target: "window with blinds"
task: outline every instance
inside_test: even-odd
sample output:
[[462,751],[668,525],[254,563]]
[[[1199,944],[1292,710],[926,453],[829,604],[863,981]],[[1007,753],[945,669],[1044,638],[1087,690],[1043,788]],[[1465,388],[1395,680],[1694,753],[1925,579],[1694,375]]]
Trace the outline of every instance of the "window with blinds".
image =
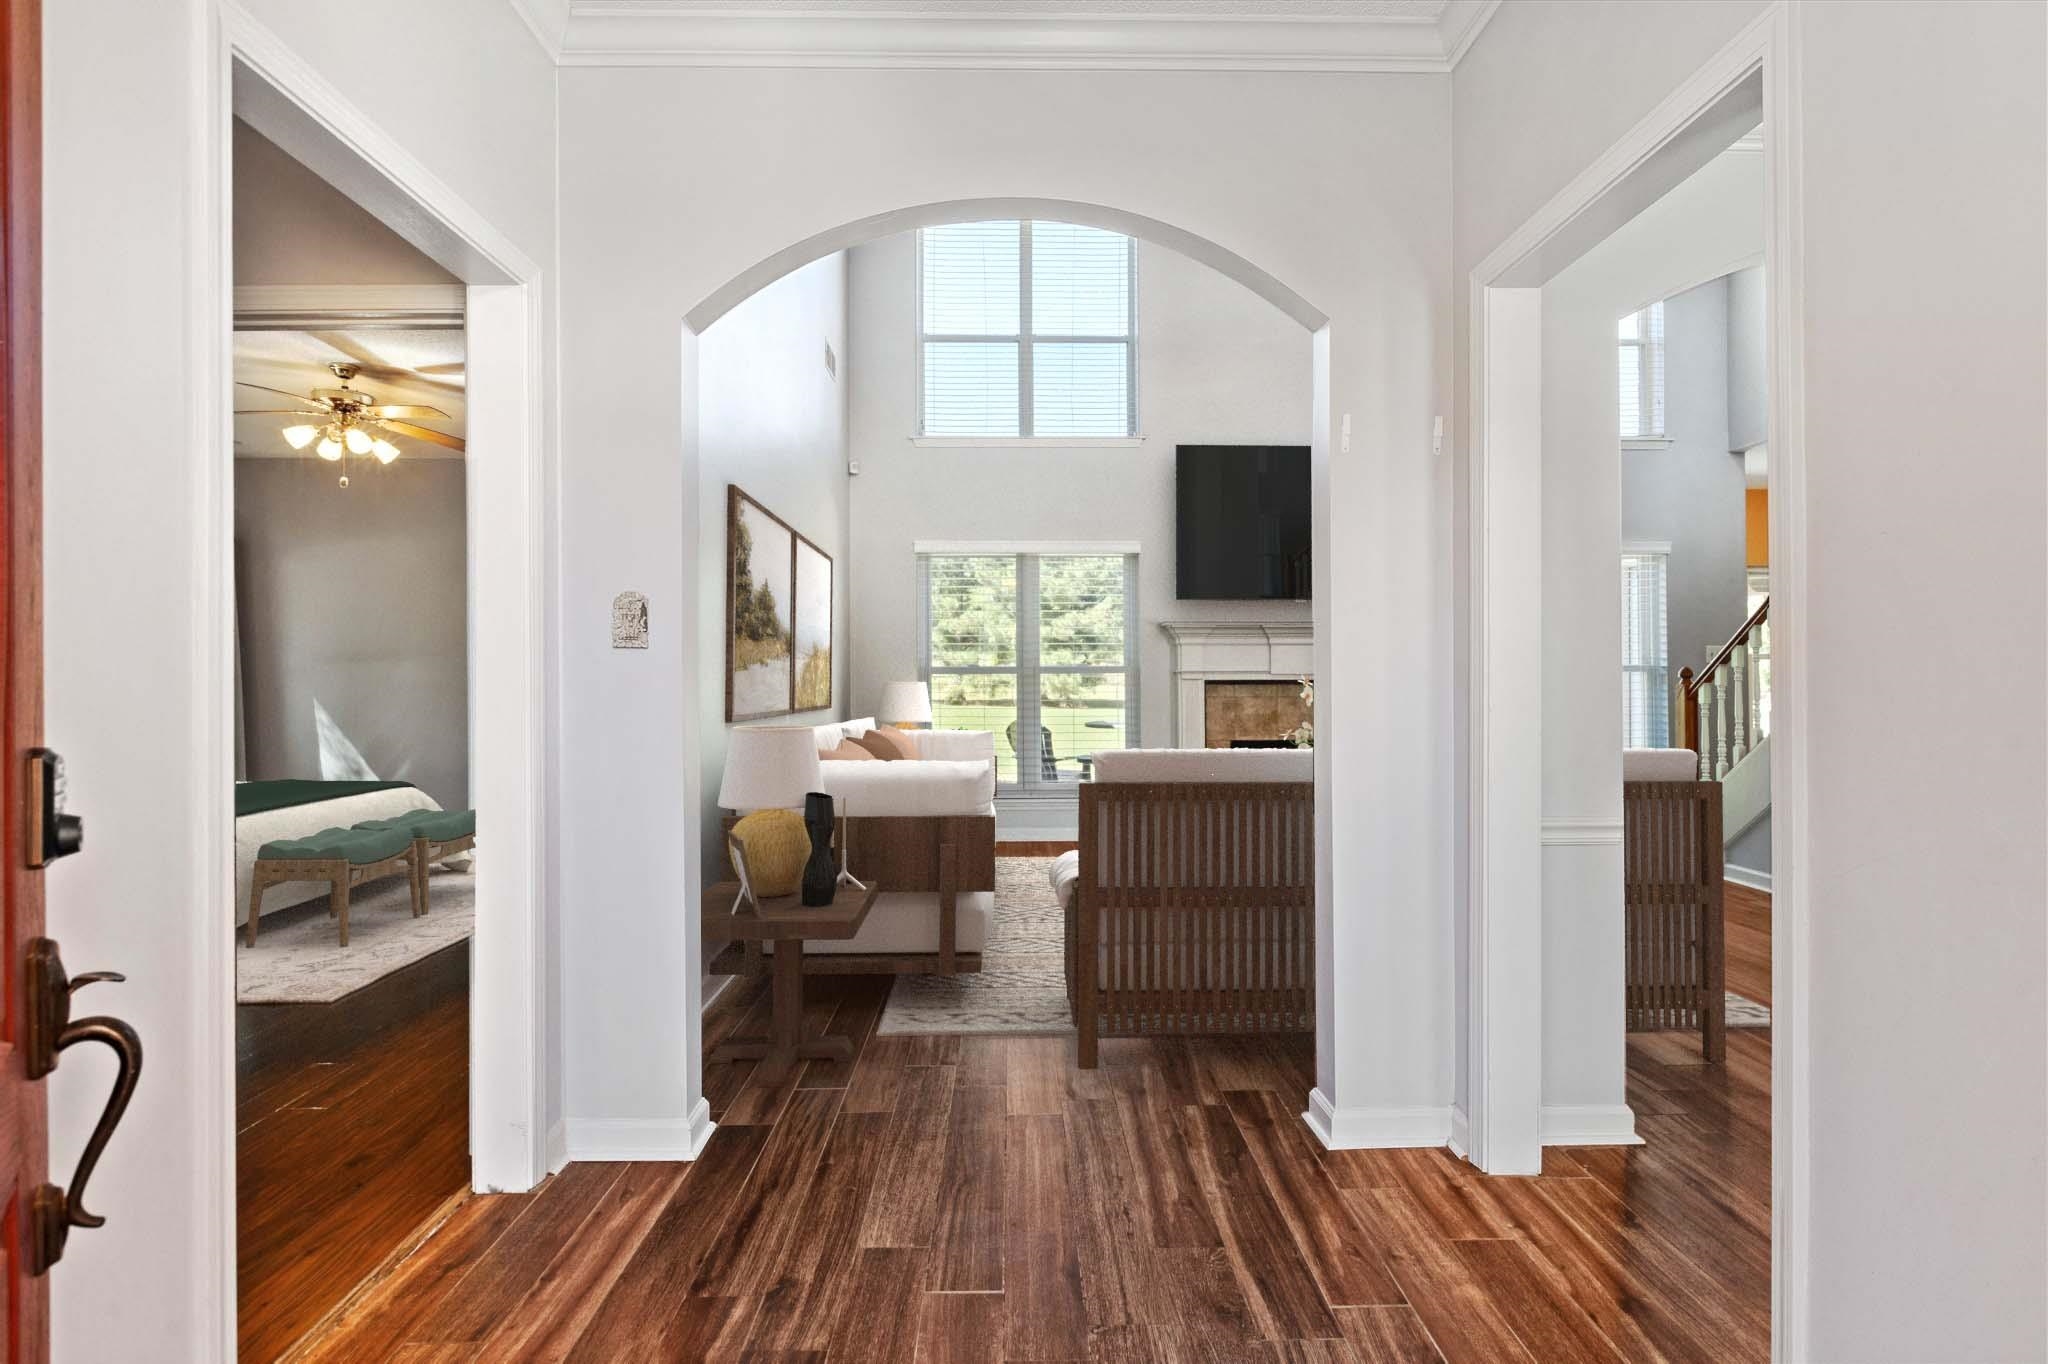
[[1620,320],[1618,327],[1619,433],[1622,440],[1663,438],[1665,434],[1665,365],[1664,304],[1659,302]]
[[1622,715],[1624,747],[1669,747],[1671,707],[1667,644],[1667,553],[1661,550],[1629,550],[1622,555],[1622,666],[1623,676]]
[[1071,798],[1087,757],[1098,751],[1133,746],[1137,741],[1136,632],[1136,557],[1134,553],[1043,552],[993,547],[987,552],[920,552],[925,679],[930,687],[935,727],[984,729],[995,733],[1000,794],[1005,798]]
[[1124,235],[1070,223],[1001,221],[944,225],[919,231],[920,435],[931,437],[1121,438],[1135,434],[1133,325],[1135,241]]

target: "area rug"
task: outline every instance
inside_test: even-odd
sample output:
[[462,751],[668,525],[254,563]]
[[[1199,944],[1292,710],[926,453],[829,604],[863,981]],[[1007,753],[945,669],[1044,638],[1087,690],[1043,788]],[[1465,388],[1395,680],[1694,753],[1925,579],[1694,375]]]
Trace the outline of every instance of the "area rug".
[[413,918],[408,881],[403,876],[380,882],[351,897],[349,947],[341,947],[324,898],[268,914],[261,920],[256,947],[248,948],[237,930],[237,1002],[242,1004],[325,1003],[337,1000],[436,951],[470,938],[474,924],[474,875],[435,869],[429,884],[429,914]]
[[1725,1026],[1729,1028],[1768,1029],[1771,1025],[1771,1012],[1768,1006],[1728,990],[1725,994]]
[[996,864],[995,919],[982,954],[982,971],[954,976],[897,976],[877,1029],[879,1034],[1072,1034],[1064,982],[1063,915],[1048,882],[1051,857],[999,857]]

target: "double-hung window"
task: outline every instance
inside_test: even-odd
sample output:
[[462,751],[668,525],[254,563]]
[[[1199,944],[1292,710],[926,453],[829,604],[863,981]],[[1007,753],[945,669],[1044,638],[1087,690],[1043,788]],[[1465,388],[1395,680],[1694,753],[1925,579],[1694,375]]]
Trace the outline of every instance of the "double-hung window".
[[1134,290],[1135,242],[1125,235],[1089,227],[1053,222],[1001,221],[943,225],[918,232],[920,425],[921,437],[1079,439],[1128,438],[1135,434]]
[[995,734],[1000,794],[1005,798],[1071,797],[1088,757],[1097,751],[1134,746],[1138,739],[1136,552],[1132,546],[919,545],[924,678],[930,687],[935,727],[989,730]]
[[1665,325],[1664,304],[1659,302],[1621,319],[1618,325],[1619,435],[1624,442],[1635,440],[1662,440],[1665,436]]
[[1624,747],[1670,747],[1671,694],[1667,641],[1667,549],[1662,546],[1630,546],[1622,554],[1622,718]]

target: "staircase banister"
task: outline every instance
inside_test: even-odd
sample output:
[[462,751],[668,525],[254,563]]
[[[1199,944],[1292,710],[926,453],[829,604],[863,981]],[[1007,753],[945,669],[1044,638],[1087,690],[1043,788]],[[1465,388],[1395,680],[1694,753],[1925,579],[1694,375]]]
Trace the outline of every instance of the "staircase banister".
[[1689,676],[1690,668],[1681,670],[1681,677],[1688,699],[1696,696],[1699,686],[1713,676],[1718,668],[1746,641],[1754,630],[1767,619],[1770,601],[1767,595],[1757,609],[1696,676]]

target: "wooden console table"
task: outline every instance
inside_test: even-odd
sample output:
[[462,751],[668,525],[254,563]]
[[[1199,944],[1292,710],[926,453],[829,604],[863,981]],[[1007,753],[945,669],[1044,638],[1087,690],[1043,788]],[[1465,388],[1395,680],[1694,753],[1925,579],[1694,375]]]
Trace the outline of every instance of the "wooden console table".
[[[831,906],[804,907],[798,895],[761,899],[755,909],[728,914],[714,907],[705,922],[707,936],[715,940],[751,940],[778,945],[771,958],[771,1022],[767,1038],[734,1039],[713,1049],[711,1061],[757,1059],[756,1080],[763,1084],[776,1084],[798,1059],[851,1059],[853,1043],[848,1037],[802,1037],[803,996],[802,948],[805,940],[844,940],[857,935],[879,892],[873,887],[860,891],[842,883]],[[706,892],[706,904],[715,907],[731,903],[739,894],[737,882],[720,882]]]

